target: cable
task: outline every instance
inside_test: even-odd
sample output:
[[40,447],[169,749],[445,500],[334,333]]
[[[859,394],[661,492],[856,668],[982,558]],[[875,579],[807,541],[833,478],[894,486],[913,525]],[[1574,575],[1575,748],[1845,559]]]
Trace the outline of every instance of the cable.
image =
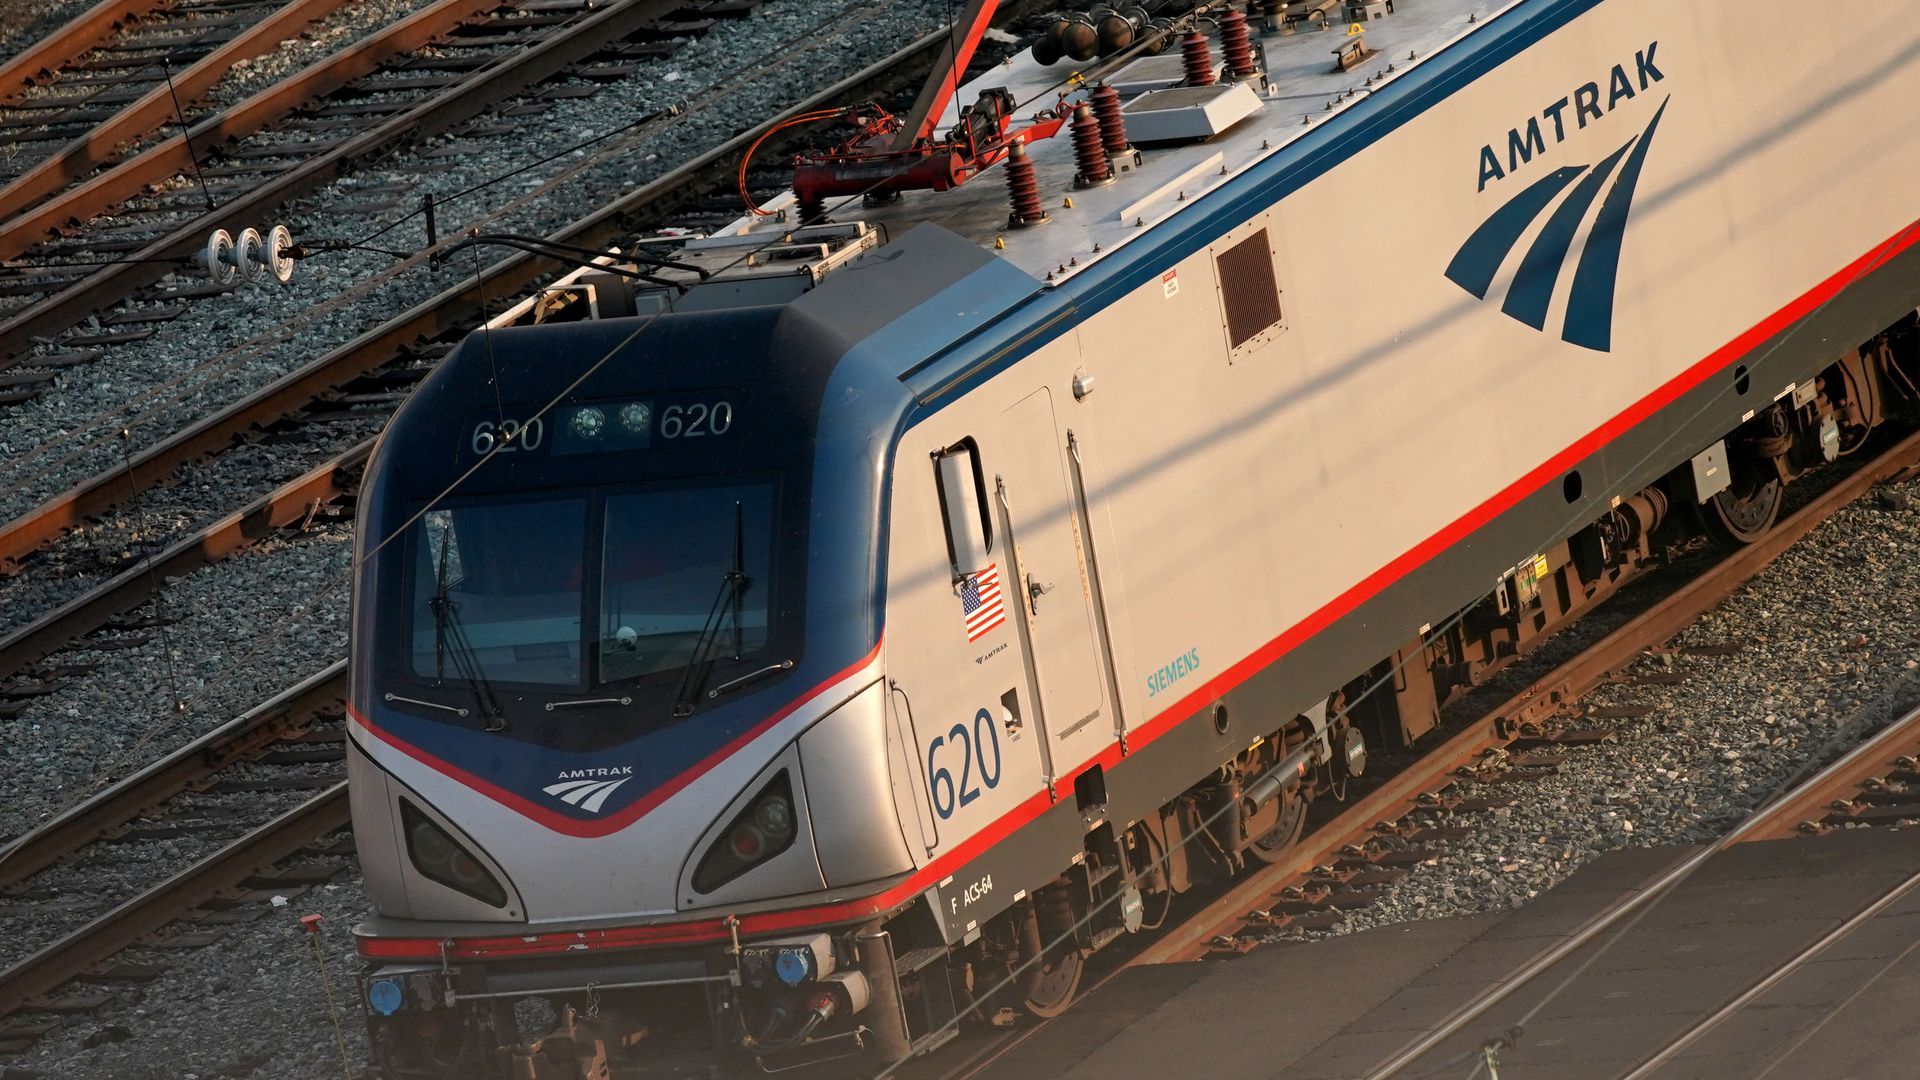
[[754,153],[765,140],[780,131],[793,127],[850,114],[856,107],[850,106],[807,113],[781,122],[770,128],[749,145],[742,157],[736,175],[736,183],[739,195],[747,210],[751,215],[759,217],[771,216],[772,212],[762,209],[752,198],[747,187],[747,173]]
[[211,212],[217,209],[215,202],[206,183],[197,155],[193,147],[190,129],[184,117],[184,113],[171,76],[170,66],[164,53],[158,57],[182,134],[183,145],[187,149],[195,177],[201,189],[207,210]]

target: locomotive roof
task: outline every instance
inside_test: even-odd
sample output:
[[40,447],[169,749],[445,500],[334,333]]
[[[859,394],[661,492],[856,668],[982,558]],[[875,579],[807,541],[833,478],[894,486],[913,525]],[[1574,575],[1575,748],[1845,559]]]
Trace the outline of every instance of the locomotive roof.
[[[1076,162],[1068,128],[1028,147],[1050,222],[1029,228],[1008,228],[1009,202],[1003,168],[997,166],[954,190],[908,192],[898,201],[873,208],[833,199],[832,220],[880,225],[896,238],[918,223],[935,223],[987,249],[1041,281],[1056,285],[1076,276],[1263,161],[1283,152],[1289,144],[1420,66],[1432,54],[1512,4],[1512,0],[1399,0],[1392,15],[1362,24],[1346,23],[1343,3],[1326,5],[1329,28],[1253,37],[1265,52],[1269,86],[1252,85],[1260,104],[1252,114],[1210,140],[1144,147],[1141,162],[1108,185],[1075,189]],[[1076,69],[1071,60],[1044,67],[1026,49],[968,83],[957,93],[942,131],[957,121],[957,105],[974,101],[983,90],[1005,87],[1021,105],[1015,123],[1059,102],[1059,90]],[[792,229],[793,195],[787,192],[763,208],[788,213],[774,217],[742,217],[715,235],[717,239],[755,237],[771,242]],[[1337,70],[1334,51],[1358,38],[1377,54],[1347,71]],[[1158,57],[1147,57],[1133,73],[1124,69],[1111,80],[1118,86],[1143,69],[1180,65],[1178,40]],[[1348,35],[1349,25],[1365,25],[1364,34]],[[1078,92],[1068,99],[1068,110],[1086,96]],[[1212,47],[1216,66],[1222,54],[1216,37]],[[1123,93],[1129,104],[1141,93]]]

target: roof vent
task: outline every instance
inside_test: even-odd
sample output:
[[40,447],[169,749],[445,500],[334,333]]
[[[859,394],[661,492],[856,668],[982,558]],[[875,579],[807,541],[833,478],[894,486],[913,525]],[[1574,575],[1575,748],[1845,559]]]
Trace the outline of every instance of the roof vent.
[[1168,88],[1147,93],[1126,104],[1122,110],[1129,135],[1136,144],[1205,140],[1220,134],[1264,107],[1257,92],[1248,84],[1235,82],[1205,86]]

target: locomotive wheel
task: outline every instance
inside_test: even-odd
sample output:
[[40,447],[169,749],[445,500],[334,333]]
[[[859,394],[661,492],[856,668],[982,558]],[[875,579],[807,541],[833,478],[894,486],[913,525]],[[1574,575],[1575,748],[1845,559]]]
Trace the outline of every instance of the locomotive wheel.
[[1770,479],[1737,495],[1739,485],[1720,492],[1699,507],[1703,523],[1710,535],[1723,544],[1733,547],[1744,546],[1758,541],[1771,529],[1778,517],[1784,498],[1784,487],[1778,479]]
[[1068,946],[1054,952],[1050,952],[1042,958],[1043,973],[1023,1002],[1025,1009],[1034,1016],[1048,1019],[1060,1015],[1071,1003],[1080,983],[1084,968],[1084,959],[1076,947]]
[[1265,864],[1273,864],[1284,858],[1303,835],[1309,801],[1296,788],[1279,796],[1275,801],[1278,807],[1279,817],[1274,827],[1250,843],[1246,849],[1249,855]]

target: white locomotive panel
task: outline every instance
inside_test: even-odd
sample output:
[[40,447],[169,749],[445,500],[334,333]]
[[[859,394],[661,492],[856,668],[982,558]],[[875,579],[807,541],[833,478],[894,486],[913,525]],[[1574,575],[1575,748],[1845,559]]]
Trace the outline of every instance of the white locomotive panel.
[[[1179,712],[1233,684],[1233,665],[1272,657],[1341,614],[1388,577],[1572,466],[1681,390],[1731,346],[1787,322],[1797,300],[1909,229],[1920,209],[1904,179],[1920,168],[1920,139],[1888,129],[1863,154],[1861,133],[1833,116],[1902,117],[1920,97],[1919,30],[1893,0],[1857,12],[1874,33],[1781,33],[1802,8],[1782,0],[1743,7],[1742,17],[1642,0],[1612,0],[1594,7],[1175,265],[1173,279],[1155,278],[905,435],[900,461],[973,436],[988,464],[1034,452],[991,416],[1045,386],[1055,403],[1054,450],[1074,431],[1086,469],[1094,542],[1104,554],[1122,716],[1127,729]],[[1543,211],[1516,238],[1482,301],[1445,276],[1451,260],[1483,221],[1554,169],[1589,166],[1646,143],[1621,247],[1605,352],[1561,338],[1578,267],[1612,185],[1603,185],[1577,223],[1540,330],[1500,312],[1525,255],[1552,222]],[[1125,248],[1092,250],[1098,236],[1145,237],[1152,229],[1116,229],[1114,205],[1137,202],[1145,178],[1124,177],[1110,188],[1071,192],[1074,208],[1049,205],[1050,224],[1007,230],[1003,191],[985,182],[856,214],[901,227],[916,219],[938,220],[1063,288]],[[888,626],[936,628],[953,604],[931,479],[909,464],[897,473]],[[890,635],[888,662],[895,679],[945,701],[992,701],[1024,677],[1015,625],[991,648],[950,650],[935,632]],[[1215,257],[1263,228],[1273,249],[1285,329],[1235,356],[1228,350]],[[1234,195],[1233,179],[1306,126],[1275,106],[1202,150],[1241,165],[1158,207],[1171,225]],[[1070,775],[1112,741],[1111,722],[1084,724],[1079,705],[1045,709],[1053,777]],[[942,851],[1044,788],[1021,770],[943,826]],[[1072,160],[1065,145],[1035,149],[1044,188],[1065,191]],[[1267,41],[1273,67],[1284,72],[1292,50],[1323,52],[1319,34]],[[1035,82],[1024,57],[981,84]],[[1562,533],[1534,538],[1542,548],[1592,516],[1569,507]],[[1587,491],[1616,486],[1622,475],[1582,474]],[[1095,375],[1097,391],[1076,402],[1074,374]],[[1487,590],[1492,579],[1460,582],[1458,603]],[[1310,701],[1350,673],[1329,671]],[[1044,700],[1053,665],[1039,661]],[[1049,504],[1074,529],[1089,524]],[[1082,582],[1084,563],[1060,575]],[[1700,447],[1667,447],[1680,460]]]

